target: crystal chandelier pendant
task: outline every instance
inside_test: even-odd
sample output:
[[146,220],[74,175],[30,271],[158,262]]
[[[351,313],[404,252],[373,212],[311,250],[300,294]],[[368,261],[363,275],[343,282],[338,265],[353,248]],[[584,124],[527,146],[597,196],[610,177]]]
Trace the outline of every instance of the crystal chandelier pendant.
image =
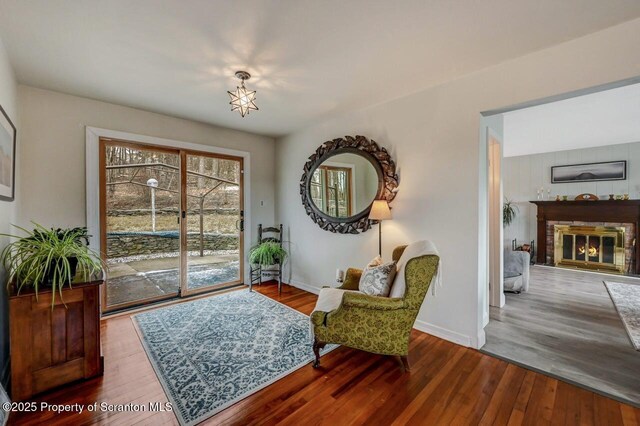
[[232,106],[231,111],[238,111],[241,115],[243,117],[248,114],[250,110],[259,110],[255,103],[256,91],[251,91],[247,90],[244,84],[245,80],[248,80],[251,76],[248,72],[242,71],[238,71],[234,74],[241,80],[241,85],[234,91],[227,91],[231,99],[230,104]]

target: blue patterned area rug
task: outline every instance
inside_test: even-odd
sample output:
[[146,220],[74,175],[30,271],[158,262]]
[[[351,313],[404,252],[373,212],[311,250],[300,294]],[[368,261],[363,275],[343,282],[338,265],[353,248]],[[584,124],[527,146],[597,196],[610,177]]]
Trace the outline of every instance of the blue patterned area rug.
[[[179,304],[142,313],[134,316],[142,343],[180,423],[184,425],[191,425],[202,421],[300,368],[311,363],[314,358],[309,336],[309,317],[291,308],[258,293],[242,290]],[[322,354],[338,347],[328,344]]]

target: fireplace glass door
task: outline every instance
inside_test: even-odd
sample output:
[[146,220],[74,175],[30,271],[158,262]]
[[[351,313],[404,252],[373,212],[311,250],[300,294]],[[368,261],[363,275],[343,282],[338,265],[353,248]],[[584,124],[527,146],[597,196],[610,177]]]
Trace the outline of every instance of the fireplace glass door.
[[624,272],[625,260],[624,241],[625,229],[621,227],[587,226],[554,225],[554,239],[555,245],[554,262],[556,266],[570,266],[596,270]]

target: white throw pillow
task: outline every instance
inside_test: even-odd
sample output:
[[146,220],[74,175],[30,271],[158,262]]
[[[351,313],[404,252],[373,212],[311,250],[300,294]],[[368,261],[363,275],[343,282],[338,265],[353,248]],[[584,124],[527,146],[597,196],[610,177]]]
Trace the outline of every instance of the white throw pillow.
[[429,240],[423,240],[411,244],[406,247],[397,265],[397,277],[392,286],[389,296],[391,298],[403,298],[406,290],[405,273],[405,268],[408,261],[414,258],[427,254],[432,254],[436,252],[435,246]]
[[388,297],[396,272],[396,262],[390,262],[375,266],[367,266],[363,272],[359,284],[359,291],[367,295]]

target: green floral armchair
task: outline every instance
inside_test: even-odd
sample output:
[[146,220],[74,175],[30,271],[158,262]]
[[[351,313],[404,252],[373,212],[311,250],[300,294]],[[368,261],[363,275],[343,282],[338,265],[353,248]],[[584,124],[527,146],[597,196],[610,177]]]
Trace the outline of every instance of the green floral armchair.
[[[422,255],[408,260],[405,269],[406,290],[403,298],[391,298],[371,296],[356,292],[344,292],[340,307],[330,312],[315,311],[310,318],[314,334],[314,348],[315,358],[314,367],[319,367],[319,352],[328,343],[334,343],[378,354],[399,356],[405,369],[409,370],[408,354],[410,334],[417,315],[438,267],[439,257],[435,255]],[[350,268],[340,289],[349,290],[357,290],[362,270]],[[393,251],[393,260],[399,260],[406,246],[400,246]]]

